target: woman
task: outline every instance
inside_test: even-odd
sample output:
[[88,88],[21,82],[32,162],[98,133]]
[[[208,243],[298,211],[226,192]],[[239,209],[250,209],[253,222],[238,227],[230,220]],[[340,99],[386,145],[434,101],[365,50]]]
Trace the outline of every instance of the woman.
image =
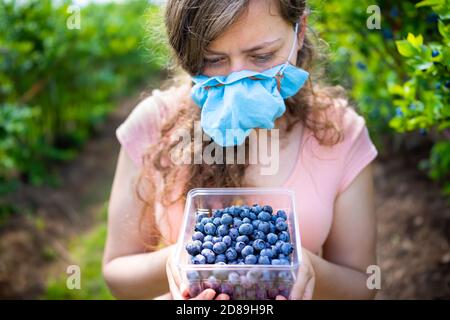
[[[370,139],[364,120],[340,96],[340,90],[315,84],[310,74],[314,61],[314,49],[306,34],[306,0],[223,0],[219,1],[169,0],[166,9],[166,25],[170,45],[180,66],[190,77],[186,83],[163,90],[154,90],[151,96],[140,103],[117,131],[121,148],[109,205],[108,235],[103,262],[104,276],[113,294],[119,298],[229,299],[226,295],[217,295],[211,288],[191,298],[171,260],[183,215],[185,196],[193,187],[285,186],[295,191],[304,260],[290,299],[362,299],[373,298],[375,293],[367,288],[367,268],[375,263],[376,225],[374,211],[371,163],[378,153]],[[233,148],[239,144],[251,149],[247,131],[243,130],[228,140],[220,136],[224,128],[240,129],[244,121],[260,137],[264,128],[277,129],[280,137],[279,155],[280,164],[275,173],[268,176],[261,173],[262,164],[193,163],[175,164],[171,157],[180,140],[173,137],[176,130],[185,129],[194,136],[197,121],[219,148]],[[218,79],[237,80],[206,87]],[[191,149],[192,160],[198,145]],[[212,141],[202,141],[203,148]],[[265,103],[274,97],[273,103]]]

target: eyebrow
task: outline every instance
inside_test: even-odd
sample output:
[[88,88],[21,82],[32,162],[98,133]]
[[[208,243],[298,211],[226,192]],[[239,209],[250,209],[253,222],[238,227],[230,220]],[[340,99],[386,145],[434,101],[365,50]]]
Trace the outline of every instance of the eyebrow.
[[[279,38],[272,41],[267,41],[257,45],[251,48],[245,49],[241,51],[244,53],[246,53],[259,50],[260,49],[262,49],[266,47],[282,40],[282,38]],[[207,52],[214,54],[221,55],[225,55],[225,53],[218,52],[210,49],[206,49]]]

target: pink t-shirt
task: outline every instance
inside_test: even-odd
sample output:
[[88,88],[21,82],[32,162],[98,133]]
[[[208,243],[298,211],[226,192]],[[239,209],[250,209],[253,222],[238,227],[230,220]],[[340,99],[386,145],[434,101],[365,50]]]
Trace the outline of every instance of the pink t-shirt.
[[[344,107],[347,101],[340,99],[336,99],[335,108],[329,112],[330,120],[340,112],[344,112],[339,125],[343,131],[343,140],[334,146],[322,146],[308,129],[304,128],[302,138],[299,142],[301,147],[295,167],[292,174],[282,186],[293,190],[296,195],[296,205],[302,244],[306,248],[312,252],[319,253],[328,236],[332,224],[334,202],[337,196],[347,188],[364,167],[374,160],[378,153],[370,138],[364,118],[359,115],[350,107]],[[153,90],[152,95],[147,98],[137,105],[127,119],[121,124],[116,133],[118,139],[122,146],[137,166],[142,166],[142,154],[149,145],[158,141],[160,134],[160,124],[175,112],[181,101],[187,97],[189,92],[189,85],[179,87],[172,87],[167,90]],[[170,216],[164,218],[160,217],[161,205],[157,205],[156,219],[165,219],[166,223],[159,224],[162,233],[168,239],[167,243],[176,241],[183,214],[183,204],[179,203],[168,211]],[[166,228],[169,223],[171,228]]]

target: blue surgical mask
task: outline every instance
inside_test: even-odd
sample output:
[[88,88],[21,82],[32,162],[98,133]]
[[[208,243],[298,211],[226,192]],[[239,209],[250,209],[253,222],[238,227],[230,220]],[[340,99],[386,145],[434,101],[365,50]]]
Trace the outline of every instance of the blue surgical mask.
[[192,77],[195,84],[192,88],[191,95],[194,101],[201,109],[201,125],[205,133],[209,135],[218,145],[225,147],[242,144],[254,128],[273,129],[275,120],[283,115],[286,109],[284,99],[295,95],[305,83],[309,75],[306,71],[288,63],[294,51],[297,39],[298,23],[296,23],[293,44],[287,60],[284,64],[278,65],[262,72],[243,70],[224,76],[209,77],[204,75],[199,75]]

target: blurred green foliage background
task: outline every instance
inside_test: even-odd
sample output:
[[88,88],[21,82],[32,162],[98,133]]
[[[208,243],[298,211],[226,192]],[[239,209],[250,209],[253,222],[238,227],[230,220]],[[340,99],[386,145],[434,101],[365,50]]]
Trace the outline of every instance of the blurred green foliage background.
[[80,29],[71,29],[67,27],[74,15],[70,9],[70,1],[57,1],[45,0],[14,1],[0,0],[0,193],[13,191],[19,181],[38,185],[52,179],[48,172],[52,163],[71,159],[75,157],[79,148],[92,134],[96,127],[116,105],[118,98],[129,94],[143,84],[148,76],[161,68],[162,60],[153,53],[162,52],[149,41],[144,27],[147,23],[157,21],[151,17],[159,10],[157,6],[149,6],[147,1],[137,0],[118,3],[90,4],[80,9]]
[[[316,29],[317,35],[328,43],[330,53],[325,75],[334,84],[344,86],[348,91],[350,97],[365,117],[373,138],[381,151],[393,150],[407,153],[415,151],[411,148],[423,145],[430,146],[430,156],[423,159],[417,169],[426,171],[431,178],[442,183],[444,193],[450,196],[450,106],[449,102],[450,82],[450,53],[449,49],[450,33],[450,0],[400,1],[381,0],[377,1],[363,0],[357,2],[332,0],[311,0],[312,14],[312,27]],[[368,29],[366,22],[376,12],[369,9],[373,4],[380,8],[380,29]]]

